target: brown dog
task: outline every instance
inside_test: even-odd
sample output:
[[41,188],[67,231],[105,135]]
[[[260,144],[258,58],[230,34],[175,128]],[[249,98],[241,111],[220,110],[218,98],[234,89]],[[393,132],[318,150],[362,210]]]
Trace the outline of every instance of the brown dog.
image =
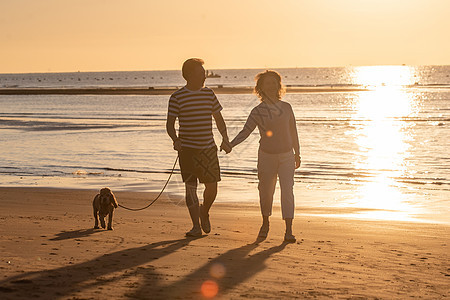
[[105,218],[108,214],[108,225],[107,230],[113,230],[112,224],[112,220],[114,211],[114,209],[118,207],[118,203],[112,191],[108,188],[102,188],[99,194],[96,195],[93,201],[93,210],[95,222],[94,229],[98,229],[99,218],[100,216],[100,221],[102,228],[106,228]]

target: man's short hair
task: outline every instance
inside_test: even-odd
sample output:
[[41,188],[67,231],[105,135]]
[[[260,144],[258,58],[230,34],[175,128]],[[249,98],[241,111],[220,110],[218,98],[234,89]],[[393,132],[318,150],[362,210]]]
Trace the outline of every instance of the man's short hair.
[[183,63],[182,70],[182,75],[185,80],[188,80],[189,76],[196,67],[201,66],[205,63],[204,62],[202,59],[198,58],[190,58]]

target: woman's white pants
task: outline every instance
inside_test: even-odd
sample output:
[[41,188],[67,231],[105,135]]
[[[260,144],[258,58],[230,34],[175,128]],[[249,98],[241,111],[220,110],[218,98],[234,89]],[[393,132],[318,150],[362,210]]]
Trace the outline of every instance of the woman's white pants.
[[281,201],[282,215],[283,219],[294,219],[294,209],[295,207],[293,189],[294,183],[295,160],[293,151],[277,154],[270,154],[259,150],[258,153],[258,166],[257,164],[259,182],[258,187],[260,199],[260,205],[262,216],[272,216],[272,211],[273,199],[277,178],[279,178],[281,193]]

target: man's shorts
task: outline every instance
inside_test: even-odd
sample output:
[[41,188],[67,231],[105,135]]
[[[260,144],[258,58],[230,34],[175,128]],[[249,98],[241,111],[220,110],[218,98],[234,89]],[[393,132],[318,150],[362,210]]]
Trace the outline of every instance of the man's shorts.
[[212,183],[217,182],[221,180],[219,163],[217,155],[217,147],[215,147],[204,149],[199,149],[187,148],[183,147],[179,154],[179,161],[183,182],[196,182],[198,178],[200,183]]

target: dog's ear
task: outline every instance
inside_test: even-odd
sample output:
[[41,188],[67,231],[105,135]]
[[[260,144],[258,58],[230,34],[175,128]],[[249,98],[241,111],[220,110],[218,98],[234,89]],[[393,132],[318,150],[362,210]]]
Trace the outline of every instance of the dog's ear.
[[112,205],[116,208],[118,207],[118,203],[113,193],[111,191],[110,193],[110,200]]
[[111,190],[110,189],[105,187],[104,189],[103,187],[100,191],[100,194],[104,195],[106,194],[110,194],[111,192]]

